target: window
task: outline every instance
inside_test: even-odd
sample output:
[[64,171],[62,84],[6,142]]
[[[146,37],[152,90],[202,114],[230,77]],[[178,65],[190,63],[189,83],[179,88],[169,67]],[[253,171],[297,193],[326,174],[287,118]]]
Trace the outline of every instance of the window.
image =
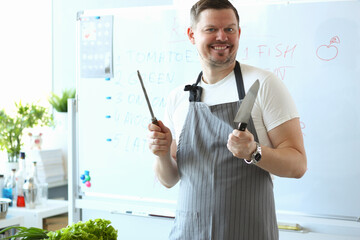
[[0,1],[0,8],[1,9],[0,20],[0,109],[4,109],[9,113],[15,109],[15,102],[21,101],[25,103],[39,102],[41,106],[49,106],[47,98],[51,91],[52,85],[52,12],[51,1],[47,0],[37,0],[33,1],[23,0],[14,0],[10,1]]

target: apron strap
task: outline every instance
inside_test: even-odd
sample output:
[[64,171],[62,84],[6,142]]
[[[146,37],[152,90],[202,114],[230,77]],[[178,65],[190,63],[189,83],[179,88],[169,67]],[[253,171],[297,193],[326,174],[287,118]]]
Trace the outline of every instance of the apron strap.
[[[191,85],[186,85],[184,89],[184,91],[188,91],[190,92],[189,99],[190,102],[201,102],[201,99],[202,89],[200,86],[196,86],[200,83],[202,76],[202,72],[200,72],[197,79],[196,83]],[[239,98],[239,100],[243,99],[245,96],[245,92],[242,75],[240,65],[238,61],[237,60],[235,66],[234,71],[236,80],[237,90]]]
[[243,99],[245,96],[245,91],[244,86],[243,79],[239,62],[237,60],[236,63],[234,70],[236,80],[237,90],[239,98],[239,100]]
[[201,80],[202,76],[202,72],[199,73],[196,83],[191,85],[186,85],[184,89],[184,91],[190,91],[189,100],[191,102],[201,102],[201,100],[202,88],[199,86],[197,86]]

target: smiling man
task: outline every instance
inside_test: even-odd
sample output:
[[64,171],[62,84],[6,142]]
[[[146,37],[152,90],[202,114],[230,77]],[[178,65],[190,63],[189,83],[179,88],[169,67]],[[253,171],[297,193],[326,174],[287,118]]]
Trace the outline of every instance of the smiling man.
[[[278,236],[272,180],[270,174],[283,177],[298,178],[302,177],[306,170],[307,163],[298,114],[295,104],[285,86],[274,74],[252,66],[237,63],[236,58],[240,36],[239,17],[237,11],[228,0],[200,0],[191,8],[191,25],[188,30],[188,37],[199,53],[202,70],[194,84],[178,87],[169,96],[164,121],[159,121],[159,125],[149,124],[149,148],[156,156],[155,171],[160,182],[169,189],[180,181],[179,198],[174,226],[170,234],[170,239],[219,240],[276,240]],[[260,82],[260,87],[246,131],[239,131],[233,120],[245,95],[250,87],[258,78]]]
[[233,9],[223,9],[219,10],[213,9],[208,9],[210,10],[203,11],[200,18],[192,19],[192,25],[188,30],[188,35],[191,42],[197,46],[198,52],[202,60],[202,67],[219,68],[228,67],[233,68],[239,43],[240,31],[238,21],[234,16]]

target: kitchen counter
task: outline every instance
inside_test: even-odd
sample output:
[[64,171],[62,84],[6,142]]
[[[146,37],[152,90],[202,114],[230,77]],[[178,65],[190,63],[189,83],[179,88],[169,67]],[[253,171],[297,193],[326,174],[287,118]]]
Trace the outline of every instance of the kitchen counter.
[[20,216],[14,216],[8,213],[5,219],[0,219],[0,229],[2,229],[6,228],[10,226],[22,226],[24,222],[24,217]]
[[40,205],[33,209],[14,207],[10,207],[8,213],[8,215],[15,216],[22,216],[24,217],[24,221],[22,225],[20,226],[28,227],[32,227],[43,228],[43,219],[45,218],[54,216],[69,212],[68,211],[68,203],[67,201],[59,200],[52,200],[48,199],[46,205]]

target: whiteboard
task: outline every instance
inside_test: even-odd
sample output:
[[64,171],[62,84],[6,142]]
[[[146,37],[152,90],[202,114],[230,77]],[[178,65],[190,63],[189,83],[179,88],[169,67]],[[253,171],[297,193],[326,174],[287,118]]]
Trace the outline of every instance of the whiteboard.
[[[324,216],[332,215],[339,216],[360,217],[360,159],[356,153],[360,145],[360,109],[357,105],[360,101],[360,55],[360,20],[358,16],[360,5],[358,1],[342,1],[293,4],[238,5],[242,31],[237,59],[242,63],[258,66],[276,73],[286,84],[296,103],[301,117],[301,124],[308,160],[308,171],[302,179],[274,178],[275,201],[277,210]],[[97,11],[87,11],[83,13],[90,16],[103,15],[113,15],[113,53],[114,77],[109,80],[102,78],[77,78],[79,122],[79,175],[89,169],[92,183],[90,188],[80,184],[81,191],[92,196],[108,194],[144,199],[158,203],[162,201],[176,203],[178,187],[167,189],[157,182],[153,172],[154,157],[147,148],[147,125],[150,121],[150,115],[135,70],[140,70],[157,118],[162,119],[167,94],[175,87],[196,78],[200,70],[196,49],[189,42],[185,34],[188,21],[187,11],[164,8],[132,8]]]

